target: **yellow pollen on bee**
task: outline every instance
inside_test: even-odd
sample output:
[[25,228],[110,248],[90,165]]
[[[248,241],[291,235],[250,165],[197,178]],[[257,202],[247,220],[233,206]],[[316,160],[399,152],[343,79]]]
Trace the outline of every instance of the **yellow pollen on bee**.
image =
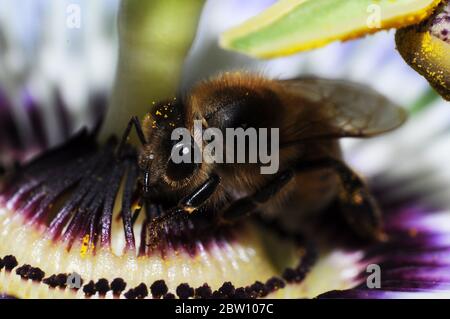
[[189,215],[196,211],[197,210],[193,207],[185,207],[184,209]]
[[155,114],[159,116],[163,115],[162,114],[158,109]]
[[363,199],[362,195],[358,192],[355,192],[352,197],[353,202],[358,205],[361,205],[363,203]]

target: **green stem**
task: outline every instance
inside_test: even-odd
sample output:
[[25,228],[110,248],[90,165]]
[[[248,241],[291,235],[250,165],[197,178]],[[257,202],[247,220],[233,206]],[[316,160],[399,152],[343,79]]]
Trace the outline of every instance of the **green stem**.
[[194,38],[204,0],[122,0],[119,16],[119,58],[116,79],[111,102],[100,136],[101,141],[112,135],[120,135],[131,116],[135,115],[141,118],[147,113],[153,102],[175,96],[180,80],[183,63]]

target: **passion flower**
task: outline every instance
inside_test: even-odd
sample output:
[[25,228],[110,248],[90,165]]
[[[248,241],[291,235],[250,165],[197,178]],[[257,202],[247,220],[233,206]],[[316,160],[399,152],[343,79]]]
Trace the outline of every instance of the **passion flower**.
[[[421,98],[429,95],[428,85],[395,56],[387,38],[381,36],[373,43],[361,41],[333,48],[334,51],[321,51],[301,63],[281,60],[265,66],[283,65],[291,70],[296,66],[324,76],[323,70],[349,78],[361,76],[372,85],[408,106],[420,109],[421,117],[414,117],[410,127],[386,139],[347,146],[349,160],[367,175],[381,205],[385,219],[386,242],[366,246],[348,235],[333,207],[317,217],[312,239],[300,233],[289,233],[277,224],[254,218],[230,226],[214,227],[210,221],[211,211],[178,220],[166,228],[156,246],[145,245],[147,225],[151,219],[164,213],[166,208],[156,202],[140,201],[138,196],[136,150],[129,144],[123,157],[117,157],[117,140],[113,137],[121,134],[130,116],[110,117],[99,139],[94,133],[82,132],[59,147],[51,149],[30,162],[8,166],[0,180],[0,295],[24,298],[243,298],[270,297],[284,298],[307,297],[400,297],[445,296],[448,290],[447,268],[448,240],[445,226],[448,222],[448,203],[440,200],[448,191],[447,178],[439,185],[430,180],[434,175],[447,177],[448,148],[448,107],[433,95],[432,99]],[[146,100],[141,113],[159,93],[151,84],[164,76],[164,72],[157,72],[158,60],[142,59],[138,64],[124,63],[120,76],[129,80],[129,73],[147,70],[140,64],[149,61],[150,76],[134,94],[126,88],[143,76],[134,74],[134,81],[121,83],[123,107],[117,112],[123,115],[134,98]],[[381,266],[381,288],[371,289],[367,284],[369,263]],[[189,41],[182,40],[176,66],[173,70],[180,70]],[[0,120],[25,136],[16,120],[1,113]],[[190,27],[185,34],[194,35],[196,17],[186,22]],[[163,19],[178,24],[179,17],[170,15],[169,9]],[[362,63],[356,56],[370,54],[373,58]],[[146,39],[148,34],[136,32],[133,39]],[[38,110],[47,105],[44,100],[36,98]],[[75,119],[69,111],[68,124],[74,129]],[[12,138],[2,135],[2,141],[14,146]],[[134,13],[153,15],[155,9],[138,11]],[[171,81],[165,94],[169,94],[177,85]],[[433,168],[417,176],[430,162]],[[142,56],[124,50],[124,56]],[[344,68],[344,60],[355,68]],[[165,51],[161,50],[157,57],[163,59]],[[406,83],[411,90],[401,90]],[[7,111],[13,110],[12,102]]]
[[[135,151],[130,147],[126,159],[118,160],[114,151],[116,144],[113,140],[103,146],[97,146],[92,135],[82,133],[64,145],[48,152],[10,175],[3,182],[0,197],[2,232],[1,249],[5,271],[0,286],[6,294],[17,297],[111,297],[142,298],[149,296],[148,288],[154,298],[166,297],[169,292],[181,298],[194,297],[264,297],[290,284],[301,282],[316,261],[317,248],[300,236],[282,234],[278,227],[248,223],[218,229],[211,226],[206,217],[183,219],[171,224],[162,234],[156,247],[149,246],[146,241],[149,221],[165,212],[160,205],[147,202],[142,208],[137,201],[137,160]],[[267,261],[267,242],[269,235],[271,248],[280,252],[276,264]],[[84,286],[70,290],[68,277],[78,274]]]
[[391,28],[396,28],[417,23],[428,17],[441,0],[399,0],[395,1],[383,0],[349,0],[345,1],[337,0],[295,0],[293,1],[280,1],[258,15],[231,29],[222,34],[221,45],[225,48],[230,49],[256,57],[268,58],[286,55],[301,51],[318,48],[337,40],[350,40],[368,34]]
[[445,0],[400,0],[396,1],[354,0],[343,1],[339,0],[319,0],[315,1],[305,0],[280,1],[257,15],[238,25],[226,31],[221,35],[220,44],[224,48],[259,58],[271,58],[293,54],[298,52],[322,47],[335,41],[345,41],[392,28],[400,29],[396,36],[396,41],[398,49],[403,58],[420,74],[426,77],[431,84],[445,99],[449,100],[449,26],[449,2]]

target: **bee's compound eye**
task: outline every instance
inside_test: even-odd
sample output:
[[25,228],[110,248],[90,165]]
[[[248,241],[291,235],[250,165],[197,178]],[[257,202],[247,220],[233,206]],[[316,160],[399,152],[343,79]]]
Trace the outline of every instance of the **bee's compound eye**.
[[174,181],[179,181],[189,177],[190,176],[195,172],[198,166],[198,164],[194,163],[186,163],[182,162],[180,163],[176,163],[171,160],[170,159],[167,165],[166,173],[167,177]]
[[[199,165],[195,163],[194,156],[194,151],[192,146],[179,143],[174,146],[174,151],[180,156],[176,160],[171,157],[167,163],[166,174],[168,178],[174,181],[179,181],[189,177],[195,172]],[[183,161],[180,161],[182,157]]]

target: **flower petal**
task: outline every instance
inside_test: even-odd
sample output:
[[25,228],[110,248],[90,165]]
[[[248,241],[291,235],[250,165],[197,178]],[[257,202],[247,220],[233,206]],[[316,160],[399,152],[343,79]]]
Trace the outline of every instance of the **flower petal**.
[[259,15],[239,26],[224,33],[221,38],[221,45],[226,48],[241,52],[255,57],[268,58],[286,55],[323,46],[333,41],[353,39],[367,34],[377,32],[384,29],[401,27],[419,22],[429,16],[440,0],[400,0],[396,1],[384,0],[379,1],[369,0],[284,0],[277,3]]

